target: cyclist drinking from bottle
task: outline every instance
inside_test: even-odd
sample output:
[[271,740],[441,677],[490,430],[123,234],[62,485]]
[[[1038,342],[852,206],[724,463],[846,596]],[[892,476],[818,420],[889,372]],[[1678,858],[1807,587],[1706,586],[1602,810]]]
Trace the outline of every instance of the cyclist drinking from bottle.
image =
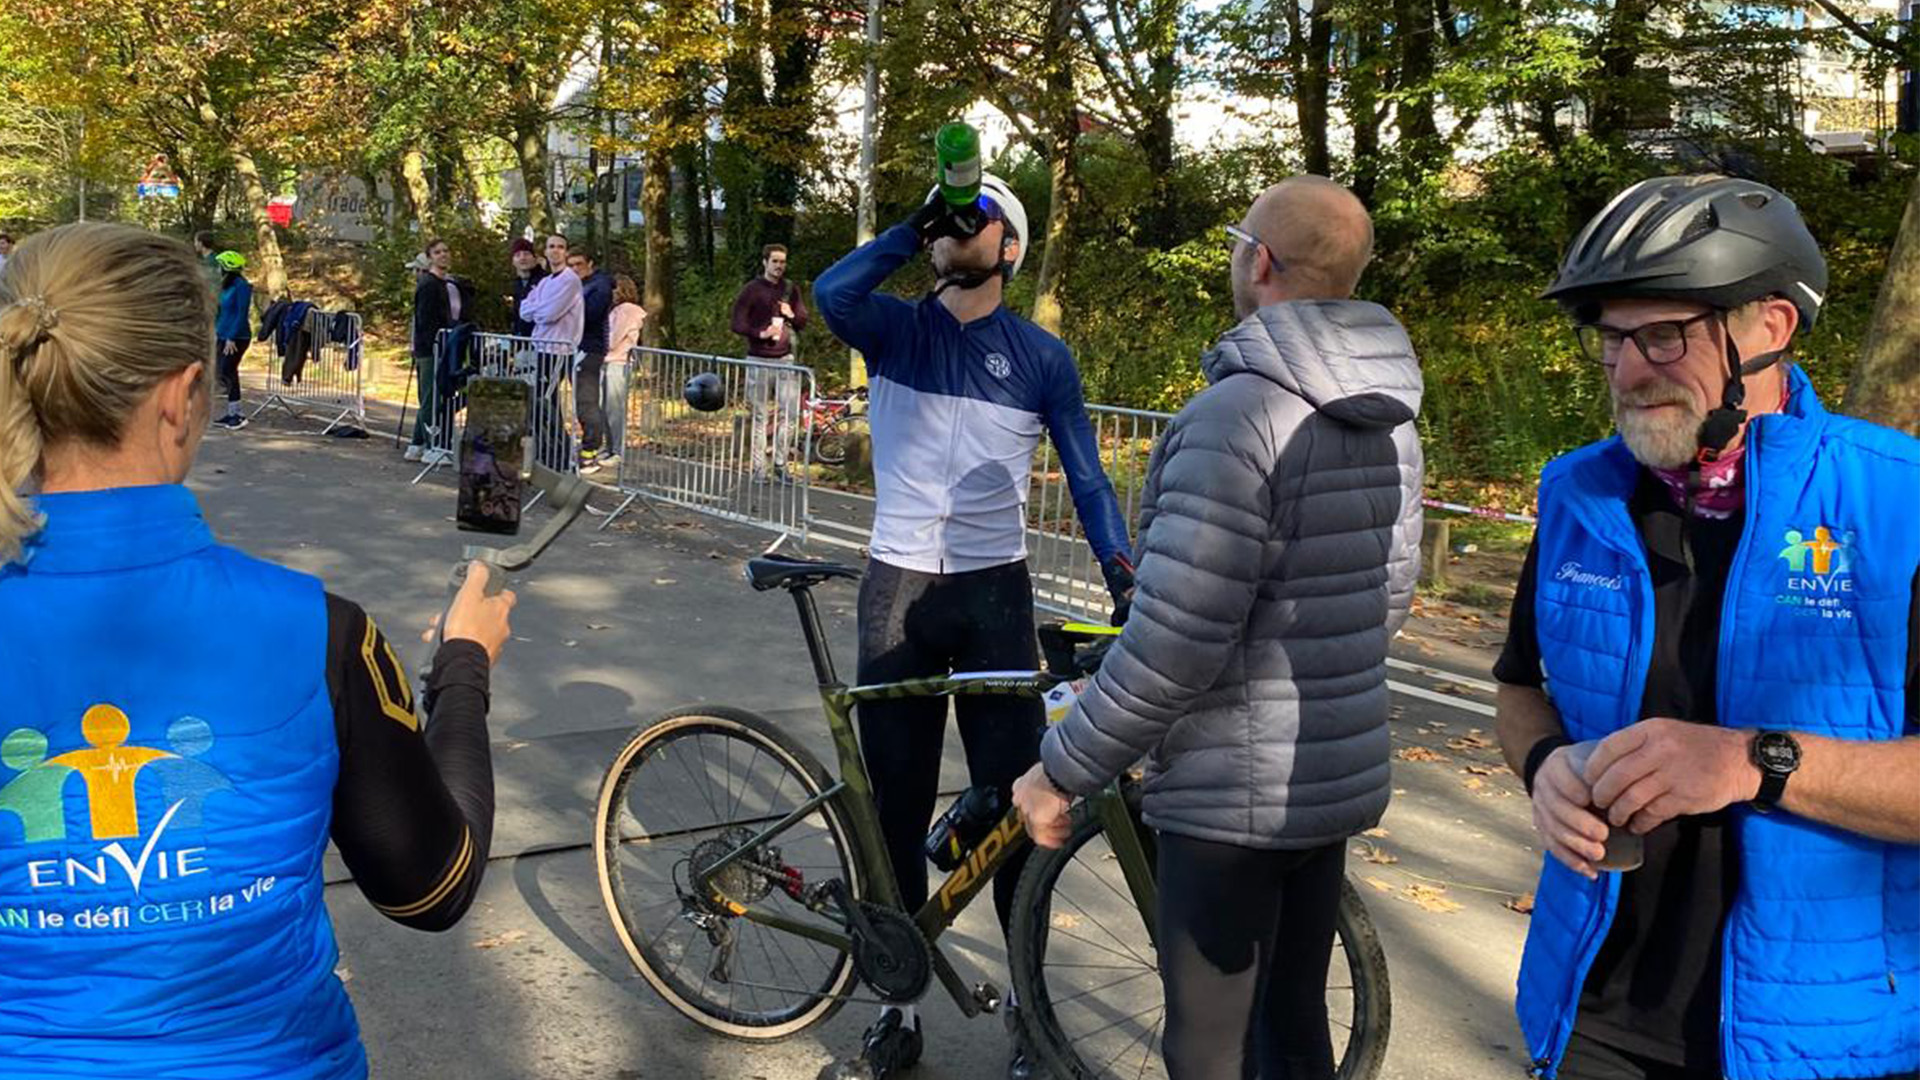
[[427,689],[430,724],[420,731],[403,666],[365,613],[312,578],[249,557],[214,540],[185,481],[212,410],[213,294],[186,246],[137,227],[80,223],[35,234],[0,273],[0,701],[0,911],[31,915],[0,920],[0,1077],[104,1079],[164,1077],[353,1080],[369,1074],[323,897],[324,854],[331,838],[370,903],[401,924],[434,931],[454,925],[472,900],[487,858],[494,815],[487,719],[490,667],[506,639],[513,593],[484,597],[479,567],[450,609]]
[[[1064,467],[1078,514],[1117,603],[1132,585],[1124,520],[1100,460],[1077,369],[1063,342],[1002,306],[1003,290],[1025,261],[1026,211],[1004,182],[988,174],[976,202],[954,209],[936,191],[916,213],[830,267],[816,282],[815,300],[829,330],[864,354],[872,380],[870,415],[877,496],[869,567],[860,591],[858,679],[869,684],[976,670],[1035,669],[1038,665],[1025,539],[1025,507],[1032,458],[1043,432],[1049,435]],[[947,707],[944,697],[864,704],[860,710],[860,735],[893,868],[908,911],[927,901],[925,840],[935,809]],[[1006,806],[1012,782],[1036,760],[1045,717],[1040,701],[974,695],[955,702],[973,785],[995,789]],[[888,1008],[868,1035],[868,1062],[880,1076],[913,1064],[922,1048],[918,1022],[909,1011]],[[929,248],[939,283],[931,294],[913,302],[875,292],[888,277]],[[1021,865],[1015,860],[995,875],[995,903],[1005,930]],[[1009,1074],[1028,1076],[1027,1058],[1017,1050]]]

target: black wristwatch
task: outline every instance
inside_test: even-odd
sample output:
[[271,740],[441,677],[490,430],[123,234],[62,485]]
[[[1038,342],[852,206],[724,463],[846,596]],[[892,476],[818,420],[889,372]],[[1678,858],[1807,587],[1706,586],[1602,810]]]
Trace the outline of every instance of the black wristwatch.
[[1798,767],[1801,761],[1801,747],[1791,734],[1783,731],[1758,731],[1749,743],[1749,758],[1760,771],[1762,778],[1758,793],[1751,803],[1755,810],[1765,813],[1775,809],[1783,795],[1788,778]]

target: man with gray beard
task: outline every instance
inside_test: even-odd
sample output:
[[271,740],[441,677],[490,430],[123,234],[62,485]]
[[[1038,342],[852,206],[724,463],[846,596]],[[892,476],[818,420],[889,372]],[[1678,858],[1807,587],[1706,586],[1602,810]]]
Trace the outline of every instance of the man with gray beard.
[[1540,522],[1514,600],[1510,635],[1499,661],[1496,723],[1507,762],[1524,780],[1546,854],[1520,973],[1516,1006],[1535,1075],[1550,1080],[1766,1080],[1913,1077],[1920,1064],[1920,614],[1920,441],[1826,412],[1788,349],[1817,316],[1828,284],[1825,260],[1791,200],[1755,182],[1703,176],[1652,178],[1621,192],[1575,239],[1549,296],[1573,315],[1582,352],[1605,371],[1619,434],[1550,462],[1540,480]]

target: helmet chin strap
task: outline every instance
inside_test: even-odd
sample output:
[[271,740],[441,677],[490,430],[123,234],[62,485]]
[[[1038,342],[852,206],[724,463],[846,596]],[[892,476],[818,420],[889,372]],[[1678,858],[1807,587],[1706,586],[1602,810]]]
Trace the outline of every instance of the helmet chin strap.
[[1686,552],[1688,565],[1692,566],[1691,551],[1685,533],[1694,516],[1695,493],[1702,485],[1702,465],[1717,459],[1738,434],[1750,416],[1744,405],[1744,376],[1759,372],[1779,361],[1786,350],[1781,349],[1762,352],[1742,362],[1738,346],[1723,315],[1721,322],[1728,364],[1728,377],[1724,386],[1720,405],[1709,412],[1700,427],[1697,439],[1698,449],[1688,469],[1686,504],[1683,520],[1683,548]]
[[957,287],[964,291],[980,287],[997,276],[1004,282],[1010,282],[1014,266],[1013,262],[1005,257],[1006,249],[1012,241],[1003,240],[1001,250],[1001,261],[994,268],[970,270],[941,277],[929,296],[937,297],[948,288]]

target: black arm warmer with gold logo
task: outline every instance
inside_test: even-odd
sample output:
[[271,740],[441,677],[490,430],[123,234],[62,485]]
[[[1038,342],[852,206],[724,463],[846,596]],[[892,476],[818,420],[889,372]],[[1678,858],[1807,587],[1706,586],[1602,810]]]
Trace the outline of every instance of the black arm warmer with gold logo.
[[486,717],[489,703],[489,661],[483,648],[470,641],[448,641],[437,652],[427,696],[429,722],[423,734],[416,719],[408,676],[389,642],[357,604],[328,594],[327,676],[334,709],[341,765],[334,789],[333,839],[363,894],[380,912],[410,928],[435,931],[450,928],[462,917],[478,890],[488,855],[494,812],[494,788]]

